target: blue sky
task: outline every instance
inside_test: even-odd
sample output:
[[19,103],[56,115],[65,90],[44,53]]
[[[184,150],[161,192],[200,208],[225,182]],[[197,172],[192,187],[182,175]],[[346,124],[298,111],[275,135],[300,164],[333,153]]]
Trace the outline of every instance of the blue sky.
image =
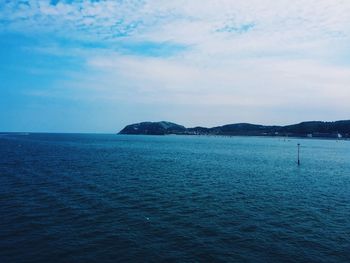
[[116,132],[126,124],[142,121],[170,120],[188,126],[213,126],[227,123],[248,122],[267,124],[287,124],[307,120],[327,120],[350,119],[350,1],[307,0],[291,1],[253,0],[248,1],[212,0],[173,1],[157,0],[89,1],[0,0],[0,131],[96,132]]

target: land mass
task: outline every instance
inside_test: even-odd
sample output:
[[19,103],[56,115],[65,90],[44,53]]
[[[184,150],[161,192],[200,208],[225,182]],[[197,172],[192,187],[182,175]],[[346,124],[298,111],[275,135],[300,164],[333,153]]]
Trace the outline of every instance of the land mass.
[[336,138],[350,138],[350,120],[342,120],[333,122],[313,121],[302,122],[298,124],[283,126],[269,126],[246,123],[229,124],[210,128],[202,127],[187,128],[181,125],[175,123],[163,121],[157,122],[144,122],[128,125],[118,133],[120,134],[147,135],[168,135],[172,134],[181,135],[212,135],[235,136],[279,136],[302,137],[313,137]]

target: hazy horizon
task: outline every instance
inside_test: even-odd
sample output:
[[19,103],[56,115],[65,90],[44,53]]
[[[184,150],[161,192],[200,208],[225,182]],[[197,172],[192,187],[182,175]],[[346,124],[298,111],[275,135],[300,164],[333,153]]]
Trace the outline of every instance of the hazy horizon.
[[188,127],[201,126],[210,127],[233,123],[246,122],[267,125],[285,125],[314,120],[331,121],[350,119],[350,15],[350,1],[303,0],[293,3],[286,0],[276,2],[271,0],[233,1],[226,0],[212,1],[180,1],[172,2],[159,0],[95,1],[50,0],[0,1],[0,132],[81,132],[116,133],[126,125],[146,121],[171,121]]
[[[114,134],[118,133],[124,128],[129,125],[135,124],[143,122],[171,122],[176,124],[185,126],[185,128],[194,128],[199,127],[208,128],[212,128],[233,124],[247,123],[248,122],[232,123],[234,122],[228,123],[224,123],[213,126],[203,125],[199,125],[187,126],[182,124],[167,120],[162,120],[150,121],[144,120],[146,121],[143,121],[132,123],[127,124],[119,129],[112,131],[93,131],[95,130],[87,131],[71,131],[55,130],[51,131],[39,130],[21,130],[5,131],[7,130],[0,131],[0,133],[54,133],[60,133],[65,134],[63,133],[71,134],[69,133],[76,134]],[[297,124],[304,122],[315,121],[322,121],[324,120],[306,120],[308,121],[303,121],[295,123],[281,124],[277,124],[255,123],[248,123],[251,124],[255,125],[272,126],[285,126]],[[349,121],[347,120],[334,120],[337,121]],[[323,121],[325,122],[335,122],[331,120],[331,121]]]

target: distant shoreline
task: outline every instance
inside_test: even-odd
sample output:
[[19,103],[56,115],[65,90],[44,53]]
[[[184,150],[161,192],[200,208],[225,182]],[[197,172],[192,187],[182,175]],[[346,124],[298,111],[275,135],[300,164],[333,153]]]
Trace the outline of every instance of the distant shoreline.
[[154,136],[154,137],[158,136],[165,137],[175,136],[196,137],[219,137],[223,138],[238,137],[246,137],[267,138],[274,138],[284,140],[294,139],[313,140],[323,140],[342,141],[350,141],[350,138],[346,137],[341,138],[325,137],[315,137],[295,136],[289,136],[287,137],[283,136],[263,135],[215,135],[207,134],[209,135],[199,134],[166,134],[162,135],[156,134],[122,134],[118,133],[115,135],[122,136],[150,136],[150,137]]
[[256,124],[244,123],[229,124],[210,128],[202,127],[187,128],[181,125],[175,123],[163,121],[157,122],[144,122],[128,125],[117,134],[140,135],[168,135],[172,134],[177,135],[199,135],[222,136],[260,136],[279,137],[286,138],[290,137],[303,138],[317,138],[342,139],[350,138],[350,120],[343,120],[332,122],[312,121],[284,126],[269,126]]

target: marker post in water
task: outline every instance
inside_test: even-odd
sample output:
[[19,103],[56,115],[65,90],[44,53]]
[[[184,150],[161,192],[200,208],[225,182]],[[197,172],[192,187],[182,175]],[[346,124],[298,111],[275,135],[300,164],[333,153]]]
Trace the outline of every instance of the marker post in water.
[[298,161],[297,162],[299,167],[300,163],[300,143],[297,144],[298,148]]

